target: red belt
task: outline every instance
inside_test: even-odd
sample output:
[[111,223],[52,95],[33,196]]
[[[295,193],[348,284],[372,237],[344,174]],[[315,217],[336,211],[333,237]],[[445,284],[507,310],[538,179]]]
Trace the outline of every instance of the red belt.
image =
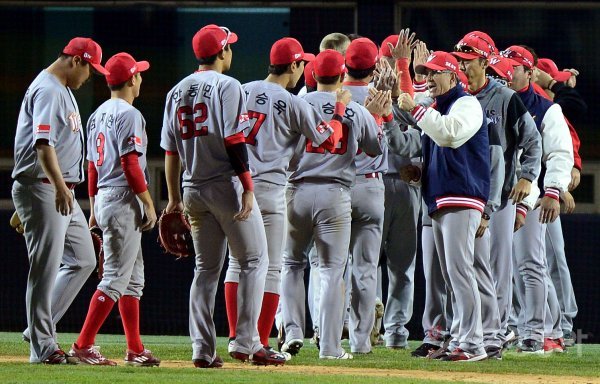
[[[77,186],[77,183],[75,183],[65,182],[66,186],[70,189],[72,190],[73,189]],[[49,179],[45,178],[41,180],[42,182],[43,183],[48,184],[52,184]]]
[[365,178],[375,178],[379,179],[380,177],[378,172],[374,173],[369,173],[364,175]]

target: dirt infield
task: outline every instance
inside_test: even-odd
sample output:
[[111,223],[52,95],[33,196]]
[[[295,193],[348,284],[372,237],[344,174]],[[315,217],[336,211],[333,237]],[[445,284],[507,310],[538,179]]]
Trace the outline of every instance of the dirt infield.
[[[453,382],[461,381],[466,382],[496,384],[503,384],[507,383],[516,384],[600,384],[600,378],[573,376],[565,376],[561,377],[545,375],[523,374],[516,375],[469,372],[429,371],[421,370],[403,370],[341,367],[294,365],[290,365],[282,367],[263,367],[235,363],[226,365],[221,369],[245,371],[283,371],[302,374],[317,375],[348,375],[366,377],[392,377],[408,379],[427,379],[440,381]],[[167,360],[161,363],[161,368],[192,368],[191,361]],[[0,363],[28,363],[25,357],[4,356],[0,358]]]

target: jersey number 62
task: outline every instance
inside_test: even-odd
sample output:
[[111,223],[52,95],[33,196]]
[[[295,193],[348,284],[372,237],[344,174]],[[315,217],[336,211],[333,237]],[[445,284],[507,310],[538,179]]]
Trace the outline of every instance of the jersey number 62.
[[206,136],[208,133],[208,127],[201,125],[208,119],[208,110],[205,103],[198,103],[193,106],[182,106],[177,109],[177,116],[182,139],[187,140],[199,136]]

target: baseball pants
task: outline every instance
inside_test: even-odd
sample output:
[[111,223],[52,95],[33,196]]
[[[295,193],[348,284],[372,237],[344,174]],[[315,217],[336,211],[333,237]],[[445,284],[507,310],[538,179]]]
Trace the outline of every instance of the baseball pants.
[[456,322],[460,325],[457,334],[458,347],[467,352],[477,354],[484,354],[483,333],[481,311],[481,303],[474,266],[475,261],[474,253],[475,233],[481,221],[481,214],[478,210],[463,208],[446,208],[435,212],[432,218],[432,226],[436,248],[438,252],[442,272],[445,281],[455,299],[453,306],[453,327]]
[[489,222],[490,246],[490,262],[491,272],[494,279],[500,323],[498,332],[498,336],[503,343],[506,342],[506,335],[508,331],[508,324],[511,308],[513,292],[513,271],[512,260],[513,244],[514,226],[516,211],[516,206],[509,202],[505,207],[500,209],[492,214]]
[[216,357],[216,334],[213,319],[215,299],[220,274],[225,258],[228,244],[231,258],[236,258],[240,266],[238,293],[238,317],[233,351],[250,355],[262,349],[258,334],[257,323],[262,303],[268,265],[267,244],[263,221],[256,200],[248,220],[236,222],[233,218],[241,207],[242,185],[236,181],[217,181],[204,186],[184,188],[184,206],[189,217],[196,256],[194,276],[190,291],[190,334],[193,350],[193,359],[203,359],[211,362]]
[[546,252],[547,262],[551,278],[555,288],[560,306],[561,312],[561,327],[564,332],[571,333],[573,330],[573,319],[577,316],[578,309],[571,279],[569,268],[567,264],[563,234],[561,221],[559,216],[554,222],[547,224],[546,241]]
[[540,209],[538,208],[527,214],[524,226],[514,234],[514,256],[515,289],[517,290],[518,300],[521,305],[518,322],[519,338],[523,340],[530,339],[543,343],[545,311],[548,292],[546,279],[545,242],[546,225],[539,222]]
[[304,271],[307,262],[306,255],[314,238],[318,257],[321,282],[319,310],[320,356],[340,356],[343,352],[340,339],[342,331],[344,304],[342,299],[344,292],[343,275],[348,256],[351,224],[351,201],[349,188],[337,183],[302,182],[291,184],[286,191],[288,222],[288,236],[283,257],[282,280],[282,309],[287,342],[293,339],[303,339],[305,326],[305,304]]
[[97,288],[116,302],[121,296],[126,295],[141,298],[144,285],[144,265],[141,244],[142,232],[138,229],[143,221],[143,208],[135,193],[128,187],[110,187],[106,188],[100,188],[96,197],[94,210],[98,225],[103,230],[103,245],[105,257],[103,277]]
[[[254,180],[254,192],[263,221],[266,235],[268,250],[269,263],[267,275],[265,283],[265,292],[280,294],[281,278],[281,263],[283,248],[285,240],[287,228],[285,196],[285,186],[279,185],[264,181]],[[229,258],[229,264],[225,279],[225,282],[239,282],[240,266],[237,259],[233,258]]]
[[414,274],[417,244],[417,224],[421,204],[420,191],[418,187],[409,185],[400,179],[399,174],[384,175],[385,193],[385,208],[382,235],[382,247],[387,259],[388,277],[388,294],[383,321],[385,330],[384,338],[387,347],[406,347],[409,333],[405,326],[411,319],[413,310],[414,290]]
[[357,175],[356,182],[351,188],[352,214],[350,249],[352,263],[350,315],[349,329],[350,333],[350,344],[352,352],[367,353],[371,351],[370,335],[374,324],[374,305],[376,300],[377,278],[377,267],[379,259],[384,213],[384,202],[385,188],[382,180],[378,178],[366,178],[362,175]]
[[73,209],[71,215],[63,216],[56,210],[54,185],[38,182],[24,184],[15,180],[12,189],[13,202],[25,229],[24,235],[28,252],[30,266],[28,276],[26,292],[26,302],[28,333],[30,340],[30,363],[41,363],[59,348],[56,342],[56,324],[62,317],[96,266],[96,259],[87,221],[77,201],[73,195]]

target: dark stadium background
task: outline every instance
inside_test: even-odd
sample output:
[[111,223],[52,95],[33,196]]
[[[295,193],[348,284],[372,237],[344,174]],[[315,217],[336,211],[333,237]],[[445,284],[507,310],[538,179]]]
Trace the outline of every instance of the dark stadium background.
[[[102,45],[104,61],[116,52],[127,51],[139,60],[150,60],[151,68],[145,74],[141,97],[134,103],[146,118],[149,141],[149,157],[159,159],[163,156],[159,144],[164,99],[168,89],[196,68],[191,46],[192,35],[203,25],[213,23],[226,26],[238,34],[239,40],[233,47],[233,65],[229,74],[243,82],[265,78],[270,46],[280,37],[291,36],[300,39],[306,51],[317,53],[320,39],[329,32],[357,33],[379,43],[388,35],[408,26],[433,49],[448,51],[469,30],[482,30],[491,34],[500,50],[512,44],[525,44],[535,48],[540,56],[553,58],[560,68],[577,68],[581,74],[577,79],[577,87],[591,109],[576,127],[582,141],[581,154],[584,164],[600,160],[599,143],[595,111],[599,96],[597,86],[600,82],[598,43],[600,36],[600,5],[593,2],[433,1],[408,2],[298,1],[293,2],[139,1],[73,1],[69,2],[35,1],[2,1],[0,7],[0,159],[11,162],[16,122],[22,97],[28,85],[39,72],[53,61],[71,37],[90,36]],[[193,260],[175,260],[159,251],[155,231],[144,235],[143,246],[146,270],[146,286],[142,303],[141,332],[148,334],[187,334],[189,285],[193,274]],[[600,290],[596,284],[600,272],[599,247],[600,215],[582,213],[562,216],[567,255],[579,308],[574,327],[589,336],[587,341],[598,341],[600,336]],[[10,170],[4,167],[0,172],[0,244],[0,331],[20,331],[26,326],[24,298],[28,266],[24,240],[7,226],[10,215]],[[59,332],[79,332],[97,280],[92,276],[57,328]],[[76,93],[83,121],[110,95],[102,78],[97,77]],[[417,263],[414,314],[408,327],[412,338],[422,338],[421,322],[424,300],[422,266],[419,252]],[[594,175],[584,175],[581,186],[574,194],[576,202],[598,207],[594,197]],[[218,291],[215,321],[219,335],[226,335],[227,327],[222,289]],[[123,333],[116,309],[102,328],[102,333]],[[78,197],[86,200],[86,190],[78,187]]]

